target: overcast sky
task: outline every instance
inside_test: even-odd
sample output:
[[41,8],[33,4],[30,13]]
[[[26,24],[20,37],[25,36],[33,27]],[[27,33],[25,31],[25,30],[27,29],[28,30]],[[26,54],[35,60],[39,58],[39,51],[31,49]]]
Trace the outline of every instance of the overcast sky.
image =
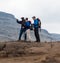
[[51,33],[59,33],[60,35],[60,0],[0,0],[0,11],[1,11],[13,14],[13,16],[14,14],[16,18],[20,18],[22,16],[29,17],[30,21],[32,16],[36,16],[40,18],[42,23],[42,28],[46,29]]

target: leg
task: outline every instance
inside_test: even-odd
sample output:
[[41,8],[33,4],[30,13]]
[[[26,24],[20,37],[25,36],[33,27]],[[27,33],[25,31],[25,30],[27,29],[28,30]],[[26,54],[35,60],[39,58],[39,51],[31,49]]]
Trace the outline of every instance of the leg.
[[24,35],[24,39],[26,42],[27,36],[26,31]]
[[27,32],[27,36],[29,41],[31,41],[30,30],[29,28],[26,32]]
[[19,40],[21,40],[21,37],[24,31],[22,28],[21,28],[19,36]]
[[36,31],[38,32],[36,32],[37,40],[39,43],[40,41],[39,31],[38,27]]
[[37,42],[40,42],[40,40],[38,28],[36,28],[35,27],[34,32],[36,39]]
[[36,32],[36,29],[34,29],[34,34],[37,42]]

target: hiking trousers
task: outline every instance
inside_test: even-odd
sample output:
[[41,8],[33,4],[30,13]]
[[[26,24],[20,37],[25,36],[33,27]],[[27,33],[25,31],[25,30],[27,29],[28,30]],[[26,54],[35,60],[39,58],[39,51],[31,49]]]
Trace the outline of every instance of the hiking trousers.
[[40,42],[39,32],[39,28],[34,28],[34,33],[36,38],[36,42]]
[[28,41],[31,41],[30,30],[31,29],[27,29],[26,32]]
[[21,28],[19,36],[19,40],[21,40],[22,35],[24,32],[24,41],[25,39],[25,42],[27,37],[25,31],[26,33],[26,29],[22,28]]

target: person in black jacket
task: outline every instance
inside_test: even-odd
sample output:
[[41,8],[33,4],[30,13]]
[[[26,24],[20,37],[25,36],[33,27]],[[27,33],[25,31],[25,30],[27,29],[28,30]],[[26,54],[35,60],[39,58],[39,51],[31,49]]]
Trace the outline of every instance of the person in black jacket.
[[24,39],[26,42],[26,35],[25,30],[26,32],[25,25],[25,21],[24,17],[20,18],[23,20],[21,21],[20,22],[17,18],[17,23],[21,24],[21,27],[19,36],[19,40],[21,40],[22,34],[25,33],[24,35]]

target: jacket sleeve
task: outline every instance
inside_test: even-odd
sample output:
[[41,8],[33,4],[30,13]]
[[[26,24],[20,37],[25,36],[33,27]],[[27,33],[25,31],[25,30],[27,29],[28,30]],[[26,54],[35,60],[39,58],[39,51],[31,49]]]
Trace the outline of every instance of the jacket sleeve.
[[17,22],[17,23],[22,24],[22,21],[20,21],[17,19],[16,18]]

